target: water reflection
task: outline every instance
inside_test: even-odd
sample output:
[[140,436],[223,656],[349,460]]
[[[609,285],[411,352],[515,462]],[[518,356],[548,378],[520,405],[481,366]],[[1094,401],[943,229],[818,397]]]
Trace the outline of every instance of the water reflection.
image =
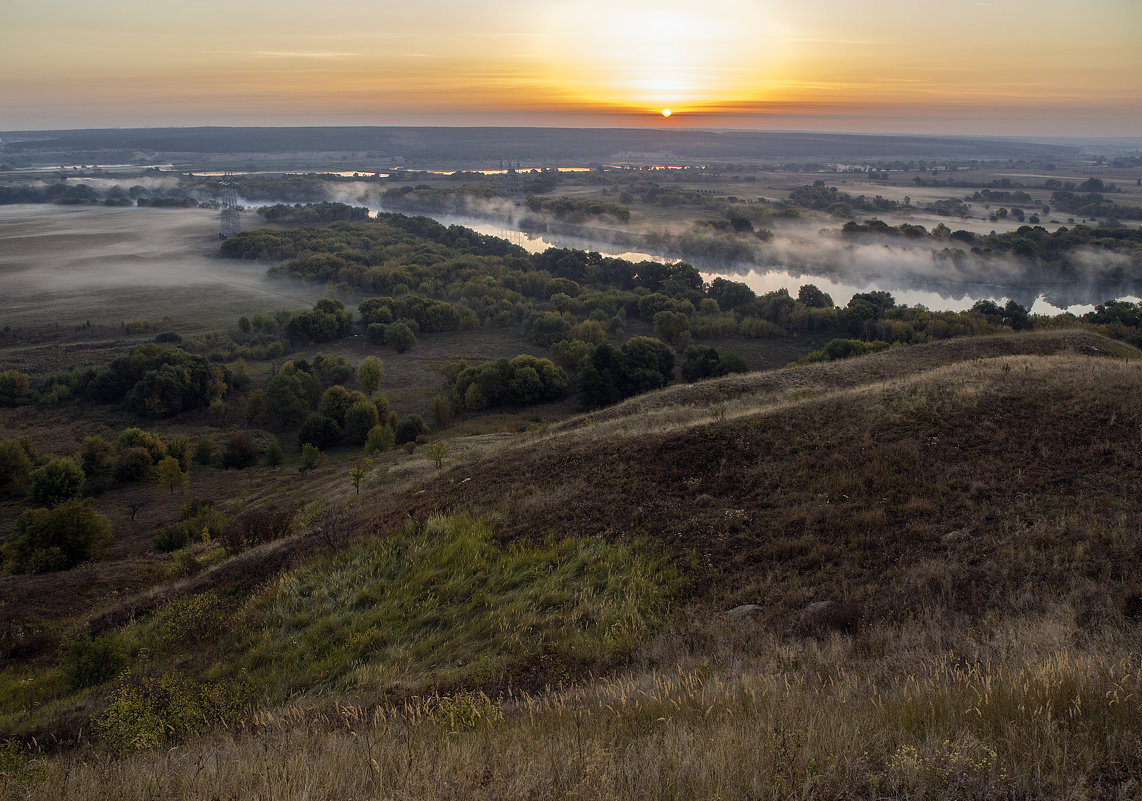
[[[823,270],[819,272],[782,264],[742,263],[730,266],[705,262],[701,259],[687,259],[707,282],[720,278],[744,283],[759,294],[785,289],[795,296],[803,284],[813,284],[830,295],[836,304],[844,306],[854,294],[873,291],[889,291],[899,304],[920,305],[932,310],[960,311],[969,309],[979,300],[992,300],[1002,305],[1012,299],[1035,314],[1054,315],[1068,312],[1079,315],[1092,311],[1095,305],[1114,299],[1138,302],[1142,294],[1140,282],[1110,283],[1038,280],[997,280],[993,282],[936,279],[929,275],[909,275],[901,272],[885,277],[844,278]],[[445,225],[461,225],[486,235],[501,237],[535,254],[551,247],[596,251],[605,257],[620,258],[636,262],[647,260],[666,263],[680,260],[653,253],[623,249],[612,244],[545,231],[541,233],[522,231],[514,219],[511,225],[478,218],[441,214],[430,216]],[[380,208],[372,211],[398,211]]]

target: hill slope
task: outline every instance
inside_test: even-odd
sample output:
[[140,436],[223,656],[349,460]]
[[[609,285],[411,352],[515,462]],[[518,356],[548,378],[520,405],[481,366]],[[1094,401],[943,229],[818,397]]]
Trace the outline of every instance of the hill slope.
[[[145,751],[113,760],[92,760],[92,744],[40,764],[17,759],[16,788],[44,797],[94,797],[110,785],[122,796],[422,797],[551,798],[572,797],[1119,797],[1136,793],[1142,746],[1142,670],[1135,652],[1142,610],[1142,542],[1136,521],[1142,442],[1142,359],[1102,338],[1075,332],[1049,332],[895,349],[859,359],[678,386],[531,434],[468,442],[447,469],[411,471],[346,512],[335,531],[315,529],[250,550],[159,593],[130,599],[95,622],[95,630],[152,648],[132,663],[132,676],[83,696],[69,719],[156,692],[145,676],[179,676],[205,696],[239,677],[264,683],[253,693],[260,710],[170,751]],[[167,632],[174,613],[205,590],[239,604],[216,606],[191,639]]]

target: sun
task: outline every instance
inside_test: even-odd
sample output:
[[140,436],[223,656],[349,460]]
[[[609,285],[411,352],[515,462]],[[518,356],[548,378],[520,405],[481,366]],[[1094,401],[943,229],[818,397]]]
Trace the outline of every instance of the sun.
[[672,112],[669,108],[666,108],[662,109],[661,114],[664,118],[670,117]]

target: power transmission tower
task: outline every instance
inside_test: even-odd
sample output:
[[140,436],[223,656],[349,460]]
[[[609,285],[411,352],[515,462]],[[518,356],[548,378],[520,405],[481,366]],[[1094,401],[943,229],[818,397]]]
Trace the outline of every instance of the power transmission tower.
[[224,239],[240,232],[240,218],[232,172],[225,172],[223,179],[223,195],[220,219],[220,229],[219,238]]

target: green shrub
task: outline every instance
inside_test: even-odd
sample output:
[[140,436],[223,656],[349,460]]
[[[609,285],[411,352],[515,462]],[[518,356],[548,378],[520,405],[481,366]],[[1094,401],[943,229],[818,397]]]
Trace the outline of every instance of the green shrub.
[[422,418],[414,414],[410,414],[399,421],[394,431],[395,441],[397,445],[402,445],[408,442],[415,442],[417,438],[427,433],[428,429]]
[[222,453],[222,465],[228,469],[243,469],[256,466],[261,456],[261,449],[254,437],[247,431],[232,431],[227,437],[226,443]]
[[27,436],[0,441],[0,489],[22,485],[27,478],[33,465],[38,458],[38,451]]
[[307,418],[298,431],[298,437],[299,447],[308,444],[323,449],[335,445],[340,439],[342,435],[341,429],[335,420],[325,415],[314,413]]
[[29,509],[24,511],[17,520],[10,542],[14,573],[41,573],[67,569],[86,561],[104,557],[112,540],[112,529],[108,519],[79,500],[66,501],[52,509]]
[[120,453],[113,468],[113,474],[115,479],[122,482],[146,480],[154,474],[154,463],[148,450],[141,447],[132,447]]
[[314,469],[325,464],[328,459],[320,449],[313,445],[307,443],[302,445],[302,470]]
[[37,470],[33,470],[29,477],[32,481],[31,495],[33,502],[47,506],[56,506],[67,500],[79,497],[83,491],[83,482],[86,478],[80,466],[71,459],[52,459]]
[[160,533],[153,538],[153,545],[156,551],[163,553],[170,553],[181,549],[190,544],[193,538],[193,533],[187,523],[173,523],[165,526]]
[[365,452],[368,454],[383,452],[392,449],[395,443],[395,436],[392,428],[384,425],[378,425],[370,429],[367,435],[365,443]]
[[505,721],[500,703],[492,701],[485,693],[478,693],[463,693],[442,696],[436,699],[428,715],[428,720],[444,727],[452,732],[468,731],[484,727],[493,727]]
[[194,682],[167,672],[158,678],[144,678],[123,683],[112,694],[106,711],[94,720],[95,728],[115,754],[122,755],[138,749],[152,748],[167,745],[190,733],[200,730],[213,721],[234,719],[242,710],[249,693],[248,687],[241,683],[219,682]]
[[215,450],[215,446],[213,440],[208,437],[200,437],[196,442],[193,457],[194,463],[205,466],[209,466]]
[[127,650],[118,636],[111,634],[93,638],[85,635],[75,637],[65,644],[62,656],[62,672],[69,687],[75,691],[100,684],[118,675],[128,664]]

